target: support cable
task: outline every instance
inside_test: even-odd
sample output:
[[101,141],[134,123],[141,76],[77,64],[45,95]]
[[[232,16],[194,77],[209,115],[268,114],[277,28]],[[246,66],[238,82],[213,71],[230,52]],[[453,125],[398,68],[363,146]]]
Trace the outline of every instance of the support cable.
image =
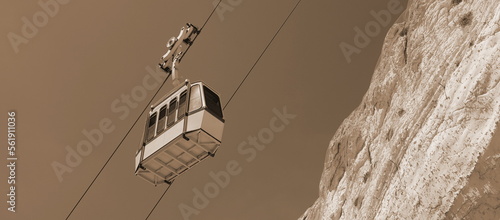
[[223,108],[224,111],[226,108],[232,100],[235,95],[246,80],[255,67],[262,57],[272,43],[283,27],[295,10],[302,0],[299,0],[284,21],[272,38],[260,55],[255,62],[239,85],[231,96],[230,98]]
[[135,121],[122,139],[107,160],[103,166],[99,171],[77,202],[72,209],[68,215],[67,214],[66,220],[70,217],[76,208],[78,206],[89,190],[93,185],[102,172],[103,171],[122,144],[143,114],[145,111],[150,105],[160,90],[161,90],[165,83],[168,79],[170,75],[171,74],[168,74],[164,81],[145,107],[139,115]]

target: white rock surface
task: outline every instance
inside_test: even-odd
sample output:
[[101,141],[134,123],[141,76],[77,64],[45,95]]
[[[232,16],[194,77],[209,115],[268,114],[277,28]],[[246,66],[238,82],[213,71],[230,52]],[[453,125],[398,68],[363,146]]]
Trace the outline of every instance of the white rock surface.
[[328,148],[317,201],[298,219],[303,220],[332,219],[500,219],[500,144],[490,144],[500,116],[500,0],[410,0],[407,9],[387,34],[381,55],[373,76],[371,84],[359,107],[344,121],[335,134]]

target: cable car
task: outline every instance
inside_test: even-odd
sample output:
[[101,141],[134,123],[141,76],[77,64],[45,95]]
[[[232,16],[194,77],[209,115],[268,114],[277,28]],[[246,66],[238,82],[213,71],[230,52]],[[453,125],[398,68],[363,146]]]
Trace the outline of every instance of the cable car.
[[164,183],[171,184],[177,177],[209,157],[213,157],[221,144],[224,125],[224,121],[220,98],[212,89],[202,82],[197,82],[191,83],[187,80],[152,106],[145,127],[142,144],[135,157],[135,174],[150,183],[157,185]]

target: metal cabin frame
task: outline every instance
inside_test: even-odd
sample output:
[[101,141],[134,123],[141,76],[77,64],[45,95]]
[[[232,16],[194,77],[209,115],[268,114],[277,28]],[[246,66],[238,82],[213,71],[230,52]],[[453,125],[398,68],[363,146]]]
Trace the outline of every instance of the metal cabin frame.
[[[187,80],[152,106],[145,127],[142,144],[135,157],[135,174],[145,180],[156,186],[163,183],[171,184],[177,177],[205,159],[209,156],[214,156],[221,144],[224,122],[219,96],[212,90],[202,82],[191,83]],[[183,111],[179,105],[182,94],[186,95],[184,102]]]

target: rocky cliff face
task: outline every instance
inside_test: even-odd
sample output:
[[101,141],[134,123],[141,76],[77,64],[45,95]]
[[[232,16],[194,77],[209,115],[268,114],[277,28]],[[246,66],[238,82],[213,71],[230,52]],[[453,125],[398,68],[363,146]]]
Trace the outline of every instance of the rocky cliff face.
[[500,115],[500,7],[498,0],[414,0],[409,2],[407,9],[387,34],[381,55],[373,76],[371,84],[359,107],[344,121],[335,134],[328,147],[323,174],[320,183],[319,199],[302,215],[299,220],[335,219],[500,219],[500,144],[491,143]]

